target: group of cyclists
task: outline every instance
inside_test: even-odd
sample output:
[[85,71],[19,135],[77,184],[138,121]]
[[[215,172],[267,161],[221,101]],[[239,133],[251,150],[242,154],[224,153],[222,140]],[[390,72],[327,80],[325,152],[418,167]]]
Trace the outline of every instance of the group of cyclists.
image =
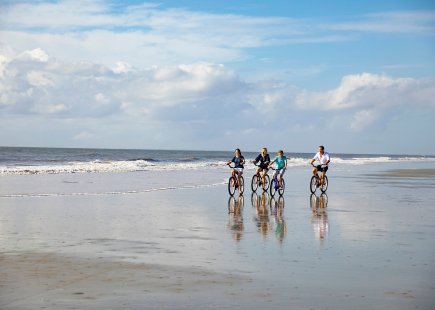
[[[257,166],[256,174],[261,176],[261,184],[263,187],[267,186],[265,179],[268,172],[274,163],[275,165],[274,173],[272,179],[277,178],[281,187],[283,176],[287,168],[287,158],[284,154],[283,150],[279,150],[276,157],[272,160],[269,155],[266,148],[264,147],[259,155],[251,162]],[[328,152],[325,152],[325,147],[322,145],[318,147],[318,151],[310,161],[310,164],[313,165],[312,174],[317,176],[317,172],[321,172],[320,181],[319,186],[323,184],[330,160],[330,156]],[[241,177],[244,169],[245,159],[240,150],[241,149],[235,149],[235,155],[231,160],[227,162],[227,166],[234,162],[234,167],[232,167],[232,176],[237,178],[239,184],[241,184]],[[317,162],[316,166],[313,162]]]

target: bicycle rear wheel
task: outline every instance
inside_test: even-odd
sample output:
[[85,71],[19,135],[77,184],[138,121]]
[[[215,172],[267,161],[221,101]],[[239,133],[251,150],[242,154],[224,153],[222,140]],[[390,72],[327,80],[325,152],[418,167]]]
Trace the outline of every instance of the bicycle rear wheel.
[[264,185],[263,190],[266,191],[269,189],[270,182],[270,178],[269,175],[266,174],[265,177],[265,181],[263,185]]
[[285,189],[285,182],[283,178],[281,178],[281,185],[278,189],[278,192],[280,196],[283,196]]
[[325,174],[322,186],[320,188],[321,192],[324,193],[325,193],[328,187],[328,179],[326,175]]
[[232,196],[233,196],[235,192],[236,188],[236,181],[235,177],[231,176],[229,179],[228,184],[228,191],[231,197]]
[[259,184],[259,178],[257,174],[254,174],[251,181],[251,188],[253,192],[256,192],[257,189]]
[[310,190],[312,194],[314,194],[316,190],[317,186],[317,180],[316,176],[312,176],[311,180],[310,181]]

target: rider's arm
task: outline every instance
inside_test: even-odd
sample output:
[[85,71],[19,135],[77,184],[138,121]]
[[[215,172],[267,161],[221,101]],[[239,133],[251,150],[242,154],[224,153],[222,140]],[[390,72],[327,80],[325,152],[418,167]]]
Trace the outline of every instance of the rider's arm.
[[284,168],[286,171],[287,167],[287,159],[286,157]]
[[235,162],[235,157],[234,157],[229,161],[227,162],[227,166],[228,165],[233,162]]
[[275,161],[275,159],[273,160],[269,163],[268,168],[270,168]]

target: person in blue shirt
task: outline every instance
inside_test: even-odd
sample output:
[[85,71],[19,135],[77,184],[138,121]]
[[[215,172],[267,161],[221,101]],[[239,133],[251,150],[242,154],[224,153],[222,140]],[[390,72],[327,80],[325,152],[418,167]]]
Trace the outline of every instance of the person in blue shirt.
[[262,176],[262,180],[261,184],[262,184],[264,188],[265,178],[265,176],[267,173],[269,169],[270,157],[268,153],[267,152],[267,148],[262,148],[262,150],[261,152],[252,162],[255,164],[259,163],[258,168],[257,166],[256,174],[258,174],[263,171]]
[[279,150],[277,153],[277,156],[270,162],[269,167],[270,168],[274,162],[275,164],[276,162],[276,169],[272,178],[274,178],[277,174],[279,184],[280,184],[281,187],[281,180],[287,167],[287,159],[285,155],[284,154],[283,150]]
[[238,183],[239,185],[240,183],[240,178],[243,173],[244,166],[245,160],[242,154],[241,153],[240,149],[237,148],[235,151],[235,155],[232,160],[228,161],[227,164],[228,165],[232,162],[234,162],[234,167],[232,170],[232,176],[235,176],[237,173]]

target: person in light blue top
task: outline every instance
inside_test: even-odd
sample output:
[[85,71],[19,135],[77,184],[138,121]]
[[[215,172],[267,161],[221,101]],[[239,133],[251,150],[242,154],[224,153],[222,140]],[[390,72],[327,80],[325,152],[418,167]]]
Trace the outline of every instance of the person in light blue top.
[[273,178],[277,175],[279,184],[280,184],[281,187],[281,180],[287,167],[287,159],[285,155],[284,154],[283,150],[279,150],[276,157],[270,162],[269,167],[270,168],[274,162],[276,164],[276,168],[274,173]]

